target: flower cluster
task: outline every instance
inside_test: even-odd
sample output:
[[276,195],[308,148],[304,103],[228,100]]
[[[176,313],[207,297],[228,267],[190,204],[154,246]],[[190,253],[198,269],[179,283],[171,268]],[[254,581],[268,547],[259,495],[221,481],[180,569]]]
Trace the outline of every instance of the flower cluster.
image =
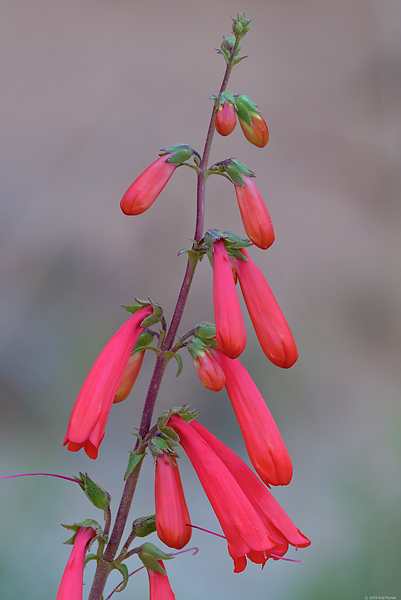
[[233,452],[196,421],[189,423],[178,414],[172,414],[167,423],[179,436],[179,442],[188,456],[221,526],[228,544],[228,551],[234,562],[234,572],[244,571],[248,559],[263,566],[269,558],[280,558],[287,552],[289,544],[298,547],[307,547],[311,542],[295,526],[281,507],[274,499],[266,487],[243,461]]
[[272,363],[283,368],[289,368],[297,361],[298,354],[295,342],[284,316],[262,273],[254,263],[244,248],[236,249],[236,255],[240,254],[240,258],[236,258],[228,253],[230,246],[226,246],[226,240],[222,237],[213,243],[213,299],[216,328],[216,337],[218,348],[227,356],[231,358],[237,358],[245,348],[246,342],[246,333],[235,283],[238,277],[246,306],[259,341],[263,351]]
[[[175,447],[179,444],[188,456],[221,526],[236,573],[243,572],[249,560],[263,567],[270,558],[277,560],[286,554],[290,545],[297,549],[307,547],[311,541],[300,532],[269,491],[270,486],[287,486],[292,479],[293,466],[283,439],[262,395],[238,358],[246,348],[247,336],[236,286],[238,281],[244,302],[263,352],[274,365],[286,369],[296,362],[298,354],[293,336],[267,281],[246,250],[251,244],[264,251],[274,243],[275,234],[269,212],[255,183],[255,173],[234,157],[224,160],[208,168],[206,164],[214,128],[223,136],[231,135],[238,119],[246,139],[261,149],[267,144],[270,132],[255,103],[244,95],[234,95],[225,91],[226,77],[221,93],[214,97],[215,102],[203,158],[186,143],[162,149],[159,156],[128,188],[120,202],[124,215],[140,215],[151,207],[179,166],[186,165],[196,170],[198,178],[197,225],[192,247],[179,252],[188,252],[188,265],[173,318],[168,329],[161,307],[150,300],[127,308],[132,314],[103,348],[85,380],[74,405],[64,441],[69,451],[84,450],[91,459],[97,458],[111,408],[128,397],[140,371],[146,349],[151,348],[157,355],[156,364],[145,402],[136,446],[131,452],[125,476],[127,482],[114,529],[110,537],[110,495],[84,474],[77,481],[94,506],[104,511],[106,524],[103,532],[96,522],[87,521],[75,526],[74,546],[62,579],[57,600],[82,600],[83,563],[90,544],[97,538],[99,545],[98,554],[88,556],[98,560],[98,573],[103,563],[121,572],[124,578],[118,592],[126,586],[129,576],[124,560],[136,553],[149,575],[150,600],[175,600],[164,566],[164,561],[173,558],[150,543],[128,550],[133,540],[155,532],[161,542],[170,548],[182,550],[191,539],[192,526],[179,471]],[[174,357],[178,364],[178,376],[182,368],[181,349],[187,347],[200,380],[207,389],[218,392],[225,388],[236,416],[253,470],[195,419],[197,415],[187,407],[175,408],[162,415],[152,428],[151,421],[158,391],[168,361]],[[247,239],[213,229],[203,234],[205,178],[213,174],[221,174],[233,184]],[[178,328],[197,263],[207,254],[213,269],[213,302],[215,323],[200,322],[184,335],[178,335]],[[147,451],[154,457],[155,473],[154,494],[155,514],[134,520],[129,538],[118,556],[117,551],[143,459]],[[241,13],[233,21],[232,38],[225,38],[219,51],[231,67],[244,58],[239,56],[240,42],[252,23]],[[103,550],[111,541],[117,529],[121,529],[118,543],[103,561]]]
[[269,131],[267,126],[256,105],[246,95],[233,95],[228,92],[224,92],[215,98],[216,107],[215,118],[215,124],[217,132],[223,136],[228,136],[235,128],[237,115],[242,130],[247,140],[254,145],[260,148],[265,147],[269,139]]
[[[110,410],[113,402],[122,400],[129,386],[124,382],[127,377],[133,383],[137,369],[137,364],[132,372],[132,363],[129,364],[131,354],[141,334],[145,328],[143,324],[144,320],[151,315],[153,310],[151,306],[144,306],[132,315],[113,336],[101,352],[89,373],[80,391],[73,408],[64,442],[69,451],[77,451],[83,448],[88,456],[93,459],[97,458],[99,447],[103,439]],[[119,387],[123,380],[124,392],[119,392]],[[129,375],[125,378],[124,373],[128,367]]]

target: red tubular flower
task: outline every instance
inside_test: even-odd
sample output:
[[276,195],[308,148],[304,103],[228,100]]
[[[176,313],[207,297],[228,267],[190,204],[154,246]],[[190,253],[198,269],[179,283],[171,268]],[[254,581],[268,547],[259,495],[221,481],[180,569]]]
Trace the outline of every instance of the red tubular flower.
[[269,131],[265,121],[260,114],[259,112],[249,111],[249,115],[253,124],[248,123],[238,115],[240,125],[245,136],[248,141],[254,145],[258,147],[263,148],[267,143],[269,139]]
[[228,544],[228,551],[234,562],[234,572],[240,572],[246,567],[246,555],[252,561],[263,565],[267,559],[264,554],[274,548],[275,543],[270,537],[262,521],[241,487],[222,461],[204,439],[180,416],[174,414],[169,418],[168,426],[172,427],[180,437],[180,444],[187,454],[198,476],[202,486],[220,523]]
[[153,312],[152,306],[145,306],[132,315],[113,336],[101,352],[89,373],[81,389],[74,405],[63,445],[68,445],[68,451],[78,451],[83,447],[87,455],[93,459],[97,458],[98,450],[104,434],[109,412],[129,359],[131,353],[138,339],[144,328],[140,326],[142,321]]
[[173,153],[169,153],[161,156],[140,175],[132,184],[125,193],[120,203],[120,207],[125,215],[139,215],[146,211],[153,203],[167,183],[178,165],[166,162]]
[[139,374],[143,361],[145,350],[141,350],[136,352],[129,357],[127,365],[125,369],[121,380],[114,399],[112,403],[118,403],[126,399],[130,393],[135,382]]
[[225,101],[224,103],[219,105],[216,111],[215,120],[216,131],[222,136],[226,136],[230,134],[235,129],[236,123],[236,114],[235,109],[232,103]]
[[298,357],[298,353],[293,336],[282,312],[275,298],[260,269],[254,264],[245,249],[241,249],[242,254],[249,260],[235,260],[236,270],[247,309],[260,344],[265,355],[277,366],[284,368],[289,368],[295,363]]
[[231,266],[223,239],[214,243],[213,262],[213,300],[216,330],[216,339],[218,347],[222,352],[231,358],[237,358],[243,351],[246,344],[246,333]]
[[225,386],[238,421],[249,457],[258,475],[266,485],[287,485],[292,477],[293,468],[291,460],[276,424],[261,394],[244,366],[237,360],[231,360],[218,351],[214,354],[224,371],[226,380]]
[[263,200],[257,188],[253,178],[245,175],[241,175],[245,186],[234,184],[241,216],[246,233],[251,241],[258,247],[262,249],[266,249],[272,245],[275,239],[275,235],[269,213]]
[[155,501],[156,529],[158,537],[163,543],[172,548],[179,549],[183,548],[190,540],[192,532],[190,525],[190,518],[184,495],[176,459],[165,452],[161,455],[157,456],[156,460],[155,481]]
[[92,539],[96,534],[92,528],[79,527],[76,534],[73,548],[62,577],[56,600],[82,600],[83,596],[83,575],[85,559],[89,544]]
[[[152,570],[148,568],[147,571],[149,579],[150,596],[150,600],[175,600],[175,596],[171,588],[167,575]],[[165,569],[163,561],[159,560],[158,562],[165,571]]]
[[270,536],[276,543],[275,547],[266,553],[267,558],[273,557],[275,559],[282,556],[287,552],[289,543],[296,548],[302,548],[310,545],[310,540],[300,532],[282,508],[259,478],[255,474],[236,454],[199,423],[194,420],[189,424],[209,445],[220,458],[245,492],[265,526]]

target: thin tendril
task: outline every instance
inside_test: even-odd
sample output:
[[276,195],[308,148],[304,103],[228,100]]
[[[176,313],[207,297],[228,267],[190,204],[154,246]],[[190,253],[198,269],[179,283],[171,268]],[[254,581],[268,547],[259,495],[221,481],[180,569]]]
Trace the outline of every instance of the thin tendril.
[[51,477],[59,478],[74,482],[74,483],[78,483],[80,482],[76,479],[60,475],[47,473],[25,473],[27,474],[22,474],[10,475],[0,476],[0,478],[11,478],[20,477],[35,476],[39,475]]

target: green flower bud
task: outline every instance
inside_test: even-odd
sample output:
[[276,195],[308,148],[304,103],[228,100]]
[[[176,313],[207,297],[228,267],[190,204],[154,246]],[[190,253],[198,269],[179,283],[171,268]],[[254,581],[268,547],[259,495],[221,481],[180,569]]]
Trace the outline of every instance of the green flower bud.
[[156,531],[155,515],[150,515],[152,516],[147,516],[139,518],[134,521],[132,525],[133,532],[135,533],[137,537],[145,537]]
[[80,481],[79,485],[94,506],[102,510],[107,509],[110,503],[111,499],[110,494],[92,480],[91,480],[87,474],[80,473]]
[[208,342],[214,338],[216,333],[215,325],[213,323],[205,322],[201,322],[196,325],[194,329],[196,337],[201,339],[203,341]]

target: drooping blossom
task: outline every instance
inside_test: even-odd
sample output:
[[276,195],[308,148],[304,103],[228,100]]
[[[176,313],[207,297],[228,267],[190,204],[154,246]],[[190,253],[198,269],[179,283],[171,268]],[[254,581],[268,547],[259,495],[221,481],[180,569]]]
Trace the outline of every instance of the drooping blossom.
[[73,408],[66,435],[63,445],[68,445],[68,450],[77,451],[83,448],[88,456],[93,459],[97,458],[98,450],[104,434],[109,413],[128,362],[131,353],[140,335],[145,328],[140,325],[144,319],[151,314],[153,309],[150,305],[141,308],[127,320],[108,342],[98,357],[84,382]]
[[293,468],[290,457],[277,426],[260,392],[245,368],[237,359],[230,359],[220,352],[216,351],[215,356],[225,374],[225,386],[238,421],[249,457],[257,473],[265,484],[280,485],[287,485],[292,478]]
[[89,544],[92,539],[96,534],[94,530],[90,527],[79,527],[76,533],[72,550],[62,577],[56,600],[82,600],[83,596],[83,575],[85,559]]
[[237,294],[232,269],[228,256],[224,241],[220,240],[214,243],[213,262],[213,301],[216,329],[216,339],[218,347],[222,352],[231,358],[237,358],[243,351],[246,344],[246,333],[241,311],[239,300]]
[[[147,571],[149,579],[150,596],[150,600],[175,600],[175,596],[171,588],[167,575],[158,572],[147,568]],[[164,564],[162,560],[157,561],[164,570],[165,570]]]
[[258,147],[263,148],[267,143],[269,139],[269,131],[266,123],[260,113],[253,111],[249,111],[249,115],[251,120],[251,124],[241,118],[240,114],[238,112],[238,117],[240,125],[245,136],[248,141],[254,145]]
[[215,118],[215,122],[216,130],[220,135],[225,136],[229,135],[235,129],[236,123],[236,114],[234,106],[231,102],[225,101],[224,103],[219,105],[216,111]]
[[156,526],[157,535],[162,542],[171,548],[180,549],[184,547],[190,540],[192,532],[190,518],[183,490],[176,459],[165,452],[156,458],[155,479],[155,504]]
[[253,178],[242,174],[244,185],[234,184],[239,207],[245,231],[250,240],[258,247],[265,250],[273,244],[275,237],[274,231],[270,216],[265,204],[258,190]]
[[201,484],[219,521],[228,544],[228,551],[234,562],[234,572],[240,572],[246,567],[246,555],[252,561],[263,565],[266,561],[265,553],[273,549],[276,544],[269,534],[261,519],[244,491],[223,462],[205,440],[179,415],[174,414],[168,419],[168,424],[180,437],[180,444],[188,456],[197,474]]
[[290,544],[296,548],[303,548],[310,545],[310,540],[300,532],[280,505],[262,482],[241,458],[237,455],[197,421],[193,420],[190,425],[209,445],[220,458],[232,474],[251,502],[266,528],[270,536],[277,544],[269,551],[265,552],[265,557],[277,559],[285,555]]
[[248,260],[234,259],[237,274],[246,306],[258,339],[263,351],[272,363],[283,368],[289,368],[295,363],[298,357],[298,351],[292,334],[285,318],[271,290],[259,268],[253,262],[244,248],[241,252]]
[[150,207],[166,185],[178,165],[166,161],[173,153],[169,153],[161,156],[140,175],[131,185],[125,193],[120,203],[120,207],[125,215],[138,215],[143,213]]

